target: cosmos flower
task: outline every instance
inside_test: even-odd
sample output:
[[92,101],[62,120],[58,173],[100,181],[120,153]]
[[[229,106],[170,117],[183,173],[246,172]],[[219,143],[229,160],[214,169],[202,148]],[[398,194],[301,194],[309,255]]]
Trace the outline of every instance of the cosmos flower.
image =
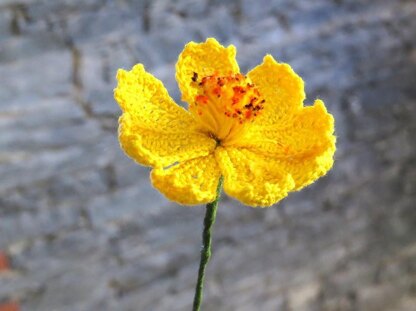
[[295,73],[289,65],[276,62],[271,55],[265,56],[263,62],[245,75],[241,74],[235,58],[236,50],[234,46],[223,47],[212,37],[201,43],[188,42],[180,56],[176,65],[176,79],[182,94],[182,100],[188,103],[188,111],[174,102],[161,82],[145,70],[143,64],[137,64],[129,71],[119,70],[117,76],[118,84],[115,90],[115,97],[123,112],[119,120],[119,138],[121,146],[127,155],[140,164],[152,167],[151,184],[169,199],[184,205],[206,204],[216,199],[216,190],[220,177],[224,178],[224,191],[230,196],[249,206],[270,206],[287,196],[289,192],[300,190],[325,174],[332,166],[335,149],[334,120],[321,100],[315,100],[313,106],[304,106],[305,93],[303,80]]

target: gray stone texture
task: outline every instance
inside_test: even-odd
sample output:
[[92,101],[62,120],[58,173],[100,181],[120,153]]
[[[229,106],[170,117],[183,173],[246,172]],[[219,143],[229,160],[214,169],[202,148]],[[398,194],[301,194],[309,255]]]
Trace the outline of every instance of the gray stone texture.
[[179,102],[180,95],[174,79],[174,65],[178,54],[188,40],[201,41],[212,35],[225,44],[235,44],[238,49],[237,57],[243,72],[259,63],[267,52],[290,65],[305,79],[309,105],[316,98],[322,98],[335,116],[338,147],[335,166],[329,174],[310,187],[289,197],[270,209],[254,209],[242,206],[225,195],[222,199],[215,228],[213,258],[208,268],[204,310],[243,311],[415,311],[416,304],[416,2],[412,0],[285,0],[267,1],[117,0],[0,0],[0,250],[7,251],[13,270],[0,274],[0,301],[19,300],[23,311],[190,310],[200,250],[203,207],[181,207],[164,199],[148,182],[148,169],[136,165],[119,149],[116,132],[119,109],[112,97],[117,67],[129,68],[139,61],[164,82],[172,96]]

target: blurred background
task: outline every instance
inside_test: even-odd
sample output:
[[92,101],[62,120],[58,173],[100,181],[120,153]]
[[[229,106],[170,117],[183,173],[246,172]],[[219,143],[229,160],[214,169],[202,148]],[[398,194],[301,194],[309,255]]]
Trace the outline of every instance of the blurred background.
[[305,79],[308,104],[321,97],[335,117],[338,148],[334,170],[315,184],[268,209],[252,209],[224,196],[220,205],[214,236],[214,254],[209,266],[205,293],[204,310],[277,311],[415,311],[416,304],[416,1],[382,0],[237,0],[233,1],[95,0],[0,0],[0,310],[48,311],[163,310],[190,310],[198,268],[204,207],[182,207],[168,201],[150,186],[148,169],[136,165],[121,152],[117,139],[117,121],[120,111],[112,96],[116,71],[140,62],[167,86],[171,95],[179,102],[180,95],[174,79],[174,66],[178,55],[187,41],[203,41],[212,35],[225,45],[234,44],[238,50],[237,58],[243,73],[258,64],[266,53],[290,64]]

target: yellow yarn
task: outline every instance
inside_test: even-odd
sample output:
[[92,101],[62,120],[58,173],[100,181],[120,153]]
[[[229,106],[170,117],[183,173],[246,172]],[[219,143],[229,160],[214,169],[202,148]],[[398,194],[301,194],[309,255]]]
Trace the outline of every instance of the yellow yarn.
[[270,206],[287,196],[288,192],[298,190],[310,184],[323,175],[332,167],[335,149],[334,119],[326,110],[324,103],[317,99],[313,106],[303,107],[305,97],[303,80],[288,65],[277,63],[270,54],[264,58],[263,63],[252,70],[245,76],[241,76],[235,57],[236,51],[234,46],[224,47],[211,37],[204,43],[190,43],[186,45],[176,64],[176,76],[183,99],[189,103],[189,111],[180,107],[172,100],[161,82],[146,71],[140,63],[129,71],[119,70],[117,76],[118,84],[114,95],[123,112],[119,120],[119,138],[122,149],[138,163],[153,167],[151,178],[152,184],[168,198],[181,204],[190,205],[209,203],[215,199],[216,189],[220,176],[224,175],[224,192],[250,206]]
[[194,205],[203,202],[212,202],[215,198],[216,190],[221,173],[217,163],[213,154],[210,155],[191,159],[175,165],[168,169],[160,168],[153,169],[151,175],[151,179],[154,186],[168,198],[176,202],[187,205]]
[[176,79],[178,83],[180,91],[182,92],[182,100],[190,104],[193,103],[195,96],[197,93],[197,87],[193,84],[190,83],[195,71],[200,77],[209,76],[215,73],[222,75],[228,75],[232,73],[239,73],[239,67],[235,59],[236,53],[236,49],[232,44],[226,48],[221,45],[213,38],[209,38],[203,44],[192,42],[188,43],[180,55],[176,64]]
[[117,74],[118,84],[115,90],[115,97],[123,112],[119,120],[119,141],[125,153],[142,165],[157,167],[162,167],[212,153],[216,146],[216,142],[199,131],[198,127],[190,113],[175,103],[168,94],[161,81],[145,71],[143,65],[137,64],[128,72],[120,69]]

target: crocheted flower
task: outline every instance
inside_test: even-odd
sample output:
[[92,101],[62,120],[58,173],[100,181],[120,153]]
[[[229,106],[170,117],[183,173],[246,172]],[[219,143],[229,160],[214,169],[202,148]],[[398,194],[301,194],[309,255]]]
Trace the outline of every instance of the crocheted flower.
[[250,206],[270,206],[287,196],[288,192],[298,190],[310,184],[323,175],[332,167],[335,149],[334,121],[321,100],[316,100],[313,106],[302,106],[305,97],[303,80],[295,73],[289,65],[276,62],[271,55],[265,56],[263,62],[245,75],[241,74],[235,58],[236,50],[234,46],[224,47],[211,37],[203,43],[188,43],[179,57],[176,67],[176,79],[182,94],[182,99],[188,103],[188,111],[174,102],[161,82],[145,70],[142,64],[135,65],[131,71],[119,70],[117,74],[118,84],[115,90],[115,97],[123,112],[119,120],[119,138],[121,146],[125,153],[140,164],[152,167],[151,176],[152,184],[169,199],[185,205],[208,203],[214,200],[220,176],[224,176],[224,191],[229,195]]

